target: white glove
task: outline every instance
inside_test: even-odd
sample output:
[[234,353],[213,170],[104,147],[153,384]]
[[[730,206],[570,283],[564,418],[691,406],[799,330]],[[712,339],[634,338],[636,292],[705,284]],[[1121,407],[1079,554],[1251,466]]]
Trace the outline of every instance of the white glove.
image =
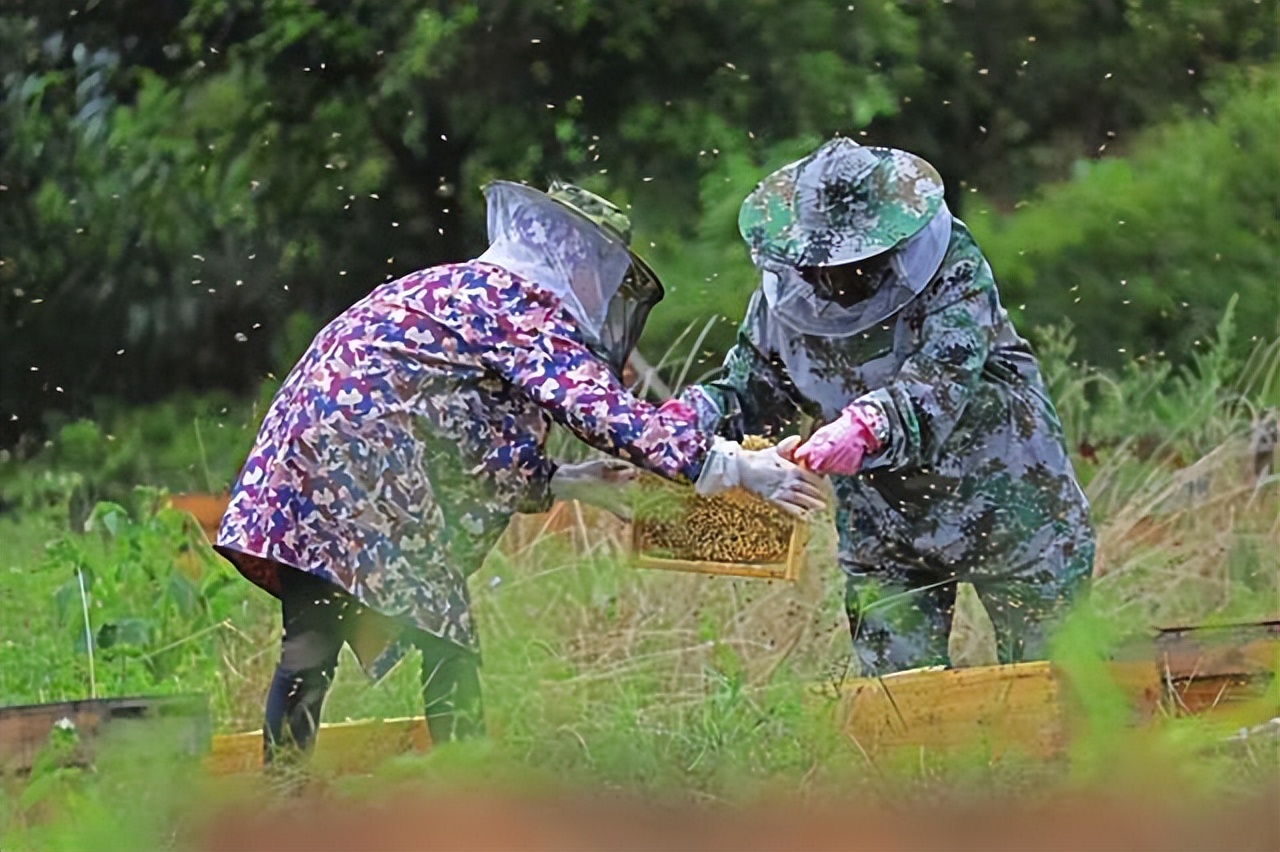
[[636,480],[641,473],[640,469],[624,461],[610,458],[593,460],[581,463],[562,464],[557,467],[551,478],[550,489],[554,497],[563,501],[576,500],[604,508],[624,520],[630,520],[630,504],[626,492],[626,486]]
[[696,493],[706,496],[734,487],[741,487],[766,499],[782,510],[801,518],[826,507],[828,491],[822,476],[811,472],[784,458],[799,444],[800,438],[794,435],[774,447],[755,451],[745,450],[736,442],[716,438],[704,464],[702,472],[695,486]]

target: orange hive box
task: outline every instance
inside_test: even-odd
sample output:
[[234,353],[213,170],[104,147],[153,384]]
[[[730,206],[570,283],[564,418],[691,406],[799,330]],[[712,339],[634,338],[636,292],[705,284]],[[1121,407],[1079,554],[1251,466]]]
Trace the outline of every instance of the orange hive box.
[[188,513],[194,518],[211,541],[216,537],[216,533],[229,502],[229,495],[225,494],[220,495],[196,493],[170,495],[169,502],[173,508]]

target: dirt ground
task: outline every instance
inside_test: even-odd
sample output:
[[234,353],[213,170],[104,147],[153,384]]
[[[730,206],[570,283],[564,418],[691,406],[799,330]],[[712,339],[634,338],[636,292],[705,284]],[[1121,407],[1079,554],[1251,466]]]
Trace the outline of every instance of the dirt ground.
[[1263,796],[1227,807],[1136,797],[1125,799],[1088,794],[1039,805],[950,805],[906,804],[890,809],[873,809],[857,802],[828,802],[822,805],[772,802],[746,808],[669,804],[608,796],[550,797],[477,794],[393,796],[374,806],[301,799],[283,810],[271,812],[224,812],[210,818],[196,833],[196,846],[203,850],[257,849],[284,852],[324,852],[328,850],[513,850],[571,852],[575,850],[687,850],[737,852],[756,850],[953,850],[957,852],[1123,850],[1127,852],[1264,851],[1280,850],[1280,790],[1270,790]]

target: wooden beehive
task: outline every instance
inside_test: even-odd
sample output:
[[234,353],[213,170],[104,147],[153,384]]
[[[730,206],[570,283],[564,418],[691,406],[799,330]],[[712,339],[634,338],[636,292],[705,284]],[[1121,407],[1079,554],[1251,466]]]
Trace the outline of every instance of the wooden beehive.
[[[1074,732],[1082,686],[1073,685],[1068,674],[1050,663],[1041,661],[966,669],[916,669],[878,677],[854,679],[840,687],[841,726],[864,753],[874,755],[899,749],[942,751],[979,747],[987,749],[993,759],[1008,751],[1045,759],[1062,755]],[[1169,716],[1194,715],[1235,727],[1262,724],[1280,713],[1276,689],[1277,672],[1280,668],[1280,619],[1245,624],[1164,628],[1152,639],[1134,643],[1106,665],[1110,679],[1127,699],[1135,728]]]
[[[323,723],[316,738],[314,759],[317,767],[338,774],[354,774],[371,772],[384,761],[407,753],[423,753],[431,748],[431,740],[425,717],[409,717],[391,719],[354,721],[338,723]],[[263,765],[263,731],[256,730],[251,732],[214,736],[210,750],[204,759],[205,772],[215,776],[232,775],[256,771]]]
[[179,749],[194,756],[207,749],[212,726],[207,699],[201,695],[172,695],[87,699],[43,704],[0,707],[0,775],[25,773],[30,770],[56,727],[64,726],[76,733],[79,744],[67,759],[71,764],[84,765],[91,763],[101,741],[111,736],[117,739],[127,736]]
[[849,682],[843,690],[843,726],[857,746],[872,755],[903,747],[933,750],[984,745],[997,755],[1011,748],[1043,759],[1060,753],[1067,739],[1057,674],[1048,661],[1030,663],[956,670],[918,669]]
[[185,512],[192,516],[210,541],[214,541],[219,526],[229,504],[229,494],[188,493],[171,495],[168,502],[172,508]]

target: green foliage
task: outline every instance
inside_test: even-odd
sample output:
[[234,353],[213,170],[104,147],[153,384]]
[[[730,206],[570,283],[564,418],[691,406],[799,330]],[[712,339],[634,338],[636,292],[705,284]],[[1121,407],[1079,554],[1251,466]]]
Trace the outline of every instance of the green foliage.
[[1199,623],[1207,619],[1249,621],[1274,614],[1277,577],[1271,551],[1276,531],[1276,471],[1257,473],[1250,438],[1280,411],[1280,339],[1257,341],[1247,358],[1240,358],[1233,296],[1210,341],[1179,367],[1158,359],[1131,360],[1120,373],[1075,361],[1075,342],[1069,327],[1050,328],[1037,340],[1041,363],[1071,446],[1077,474],[1089,497],[1100,543],[1093,594],[1094,616],[1109,620],[1125,634],[1140,634],[1152,625]]
[[[1006,205],[1106,148],[1138,160],[1102,160],[1084,190],[1049,190],[1043,217],[994,238],[997,268],[1034,324],[1069,316],[1099,335],[1081,346],[1161,348],[1179,359],[1196,323],[1217,315],[1226,297],[1187,292],[1202,278],[1238,281],[1248,323],[1272,305],[1257,288],[1274,219],[1274,125],[1265,84],[1248,96],[1206,95],[1202,81],[1225,79],[1230,66],[1267,63],[1276,53],[1275,2],[1184,3],[1176,0],[1083,4],[1065,1],[894,4],[647,2],[410,3],[405,0],[195,0],[135,14],[130,4],[83,9],[73,0],[19,0],[0,13],[0,229],[5,235],[0,293],[7,356],[0,368],[0,440],[43,429],[46,410],[91,417],[102,394],[137,402],[214,386],[248,394],[276,364],[273,344],[299,310],[323,322],[382,280],[429,264],[473,256],[484,242],[479,186],[486,178],[573,179],[633,206],[640,249],[653,252],[672,294],[654,316],[644,351],[665,352],[688,325],[725,315],[705,337],[706,366],[720,358],[754,278],[733,227],[737,204],[758,177],[834,132],[917,150],[942,167],[953,206],[967,213],[970,188]],[[1158,137],[1192,152],[1181,172],[1134,141],[1136,129],[1209,102],[1222,120],[1216,131],[1183,122]],[[1106,197],[1109,182],[1124,200],[1074,244],[1079,205]],[[1090,296],[1079,307],[1052,284],[1091,262]],[[1120,277],[1147,291],[1125,316],[1106,298]],[[1150,249],[1123,247],[1137,228],[1177,234]],[[1217,189],[1196,194],[1187,178],[1207,169]],[[1206,305],[1189,323],[1169,305]],[[1109,232],[1122,211],[1130,234]]]
[[1120,443],[1145,444],[1149,455],[1156,449],[1186,459],[1198,457],[1234,438],[1247,435],[1253,421],[1265,411],[1280,406],[1276,372],[1280,367],[1280,342],[1274,338],[1241,342],[1237,324],[1238,298],[1232,294],[1213,331],[1185,362],[1177,365],[1157,357],[1130,360],[1117,372],[1078,359],[1077,329],[1069,324],[1043,328],[1035,336],[1036,349],[1049,391],[1072,447],[1083,443],[1113,447]]
[[1202,85],[1235,64],[1266,63],[1277,51],[1276,3],[1233,0],[1209,3],[1183,0],[1128,0],[1124,2],[1081,2],[1077,0],[930,0],[902,5],[916,27],[918,71],[904,89],[902,109],[872,124],[870,132],[877,142],[916,151],[938,166],[947,182],[953,209],[968,209],[968,193],[975,188],[1006,205],[1027,197],[1041,184],[1067,178],[1079,159],[1122,154],[1136,129],[1166,120],[1183,106],[1195,111],[1205,103]]
[[[47,543],[44,559],[34,570],[60,581],[43,607],[52,611],[56,628],[40,638],[53,644],[55,653],[50,660],[30,660],[39,673],[15,671],[6,678],[20,679],[34,674],[41,691],[78,693],[75,682],[107,695],[166,692],[202,668],[212,646],[210,634],[219,629],[233,611],[226,592],[233,581],[231,569],[201,544],[201,533],[185,515],[170,508],[157,508],[161,494],[144,490],[138,497],[145,507],[133,514],[116,503],[98,503],[85,525],[86,536],[67,532]],[[70,671],[49,664],[69,657],[59,643],[72,652]]]
[[[4,205],[4,230],[21,238],[7,241],[0,310],[10,334],[5,364],[6,414],[23,424],[55,397],[70,401],[52,407],[88,409],[87,393],[130,393],[164,384],[198,383],[234,367],[255,316],[265,313],[279,285],[269,270],[284,268],[302,249],[257,206],[265,146],[275,131],[254,114],[243,118],[255,131],[238,138],[218,138],[217,129],[244,109],[236,93],[253,82],[234,73],[180,89],[148,71],[123,68],[112,50],[65,49],[60,38],[36,45],[37,29],[29,23],[4,19],[5,50],[29,56],[30,66],[6,74],[4,170],[10,202]],[[272,189],[283,198],[288,171],[273,174]],[[288,200],[299,212],[307,210],[306,200],[291,193]],[[76,57],[72,71],[57,70],[67,62],[66,53]]]
[[[598,183],[639,187],[657,176],[668,195],[643,198],[671,212],[690,207],[703,162],[698,153],[746,136],[744,125],[769,136],[838,128],[852,119],[851,92],[866,91],[856,113],[866,120],[893,105],[892,90],[868,66],[910,48],[899,12],[889,5],[847,17],[865,25],[853,39],[837,38],[828,3],[806,2],[724,15],[713,6],[621,3],[476,4],[236,2],[200,0],[182,17],[122,23],[164,46],[164,56],[141,64],[129,36],[50,8],[6,14],[0,22],[3,151],[0,167],[12,203],[4,205],[0,226],[7,234],[0,313],[14,334],[4,369],[4,430],[38,429],[45,408],[88,411],[94,395],[106,392],[146,399],[160,389],[215,383],[244,390],[266,369],[270,338],[294,309],[327,317],[393,274],[472,255],[481,248],[480,182],[495,175],[545,181],[553,175],[584,177],[600,162]],[[69,339],[61,332],[70,323],[101,330]]]
[[1157,355],[1185,364],[1206,347],[1212,327],[1229,301],[1239,299],[1237,355],[1277,332],[1276,270],[1280,264],[1280,164],[1274,153],[1280,146],[1280,77],[1272,68],[1233,75],[1212,90],[1210,116],[1186,118],[1155,129],[1132,141],[1126,158],[1079,162],[1073,180],[1044,188],[1041,197],[1006,215],[982,210],[968,220],[995,270],[1005,303],[1021,323],[1047,326],[1071,317],[1082,357],[1115,368],[1136,358]]
[[29,511],[49,511],[54,518],[69,518],[79,527],[97,500],[109,500],[128,505],[135,500],[134,490],[139,484],[160,487],[176,492],[222,492],[229,488],[251,446],[261,413],[275,385],[264,382],[264,401],[255,410],[218,393],[203,397],[181,396],[162,403],[138,408],[103,407],[101,421],[52,419],[51,437],[41,445],[25,443],[10,451],[0,451],[0,506]]
[[[760,280],[738,231],[737,219],[741,202],[764,174],[804,155],[821,141],[817,136],[807,136],[769,146],[757,162],[746,139],[727,141],[698,183],[698,206],[702,213],[693,234],[685,236],[671,228],[650,238],[654,246],[651,263],[662,277],[667,294],[648,321],[640,349],[651,354],[665,349],[662,359],[652,358],[652,364],[666,363],[677,367],[676,376],[683,372],[692,383],[719,366],[733,339],[751,293]],[[709,321],[704,337],[698,337]]]

